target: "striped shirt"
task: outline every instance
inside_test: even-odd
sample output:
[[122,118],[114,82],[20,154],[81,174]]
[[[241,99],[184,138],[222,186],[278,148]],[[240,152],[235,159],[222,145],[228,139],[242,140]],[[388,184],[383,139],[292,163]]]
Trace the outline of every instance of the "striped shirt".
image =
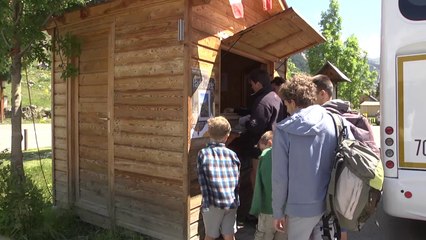
[[240,162],[235,152],[225,147],[225,143],[215,143],[210,143],[204,148],[199,151],[197,161],[198,179],[202,195],[202,208],[206,209],[212,206],[222,209],[236,209],[239,205],[239,197],[238,192],[239,174]]

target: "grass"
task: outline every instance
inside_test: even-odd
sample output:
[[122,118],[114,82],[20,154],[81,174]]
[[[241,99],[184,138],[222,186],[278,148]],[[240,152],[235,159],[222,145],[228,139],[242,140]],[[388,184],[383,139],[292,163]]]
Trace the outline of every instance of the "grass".
[[[22,81],[21,91],[22,97],[22,108],[30,105],[27,80],[28,78],[30,92],[31,96],[31,104],[40,107],[47,108],[51,109],[51,73],[49,69],[43,69],[36,66],[30,66],[28,69],[28,77],[23,70],[22,77]],[[11,83],[6,84],[6,88],[4,91],[5,96],[8,96],[9,105],[10,107],[11,95]]]
[[[114,232],[110,230],[100,228],[83,222],[70,211],[65,210],[61,213],[61,221],[56,228],[56,231],[61,232],[61,238],[72,240],[147,240],[152,239],[134,232],[119,228]],[[45,148],[38,151],[34,149],[23,152],[24,166],[25,173],[27,177],[32,179],[37,187],[42,191],[43,195],[50,206],[52,206],[52,199],[50,194],[52,187],[52,169],[51,148]],[[9,164],[10,158],[10,153],[0,153],[0,162],[5,161],[6,164]],[[47,217],[45,221],[57,221],[57,217]],[[54,215],[51,207],[46,210],[47,215]],[[44,225],[52,225],[52,223],[47,223]]]
[[39,189],[42,189],[43,195],[47,200],[47,201],[52,202],[51,190],[52,188],[52,168],[51,149],[41,149],[40,154],[41,162],[39,159],[39,155],[37,150],[30,150],[24,152],[24,170],[27,177],[31,178]]
[[[51,119],[50,118],[46,119],[37,119],[36,117],[35,122],[37,124],[43,124],[47,123],[45,124],[51,123]],[[0,123],[1,126],[1,124],[8,125],[12,124],[11,123],[11,118],[5,118],[3,122],[4,123]],[[33,124],[33,121],[32,120],[22,119],[22,124]]]
[[[32,105],[46,109],[51,109],[51,73],[50,69],[43,69],[36,66],[30,66],[28,69],[28,77],[24,70],[22,74],[21,85],[22,102],[20,106],[25,107]],[[4,94],[8,100],[8,106],[11,107],[11,85],[9,82],[4,90]],[[52,119],[36,119],[36,123],[50,123]],[[4,122],[0,124],[10,124],[11,122],[10,118],[6,118]],[[22,122],[23,124],[32,123],[32,121],[23,119]],[[30,101],[30,97],[31,95],[31,104]]]

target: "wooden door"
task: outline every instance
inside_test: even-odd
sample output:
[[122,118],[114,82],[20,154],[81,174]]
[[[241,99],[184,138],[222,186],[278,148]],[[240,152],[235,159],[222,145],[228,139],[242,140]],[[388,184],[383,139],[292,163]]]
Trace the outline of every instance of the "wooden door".
[[111,171],[113,162],[112,137],[111,125],[112,111],[112,97],[113,77],[111,77],[111,69],[110,65],[112,60],[113,42],[113,29],[110,25],[106,25],[86,33],[82,33],[78,36],[82,41],[82,52],[78,61],[79,67],[79,78],[75,79],[74,88],[75,92],[74,97],[74,109],[75,159],[75,202],[76,207],[82,210],[80,212],[83,218],[90,218],[91,223],[95,219],[102,219],[98,225],[104,225],[108,224],[107,219],[113,219],[112,200],[112,190]]

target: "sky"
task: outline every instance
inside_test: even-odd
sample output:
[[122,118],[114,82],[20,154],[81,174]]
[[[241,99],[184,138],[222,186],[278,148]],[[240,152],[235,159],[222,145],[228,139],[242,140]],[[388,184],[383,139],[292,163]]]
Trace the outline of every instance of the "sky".
[[[381,0],[338,0],[339,4],[339,14],[342,19],[342,41],[344,41],[351,35],[356,36],[362,49],[367,52],[369,58],[380,58],[380,28],[381,6]],[[321,16],[321,12],[325,12],[329,7],[330,0],[286,0],[288,6],[293,8],[301,17],[319,32],[320,32],[319,24]]]

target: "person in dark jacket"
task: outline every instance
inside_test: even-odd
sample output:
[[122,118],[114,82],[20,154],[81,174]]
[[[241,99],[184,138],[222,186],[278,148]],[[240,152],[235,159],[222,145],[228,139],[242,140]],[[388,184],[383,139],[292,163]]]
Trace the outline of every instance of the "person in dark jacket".
[[284,78],[277,76],[276,77],[275,76],[271,82],[272,87],[274,92],[279,93],[279,90],[282,84],[283,84],[287,81]]
[[[277,92],[275,93],[279,94],[279,90],[281,87],[286,81],[287,80],[279,76],[276,76],[276,78],[275,76],[271,82],[272,87],[274,92]],[[288,116],[287,109],[284,103],[283,106],[283,111],[284,115],[283,119],[287,117]]]
[[254,100],[250,110],[250,117],[245,124],[247,130],[245,135],[242,137],[246,137],[249,141],[248,156],[252,162],[253,172],[252,176],[253,184],[255,177],[255,171],[257,168],[257,164],[258,158],[261,152],[256,146],[257,143],[264,132],[273,130],[277,122],[281,121],[284,117],[283,104],[280,98],[273,90],[268,73],[266,71],[259,69],[254,69],[249,76],[249,82],[254,93],[252,95]]
[[250,109],[250,115],[241,118],[247,120],[239,122],[245,127],[246,131],[242,133],[238,141],[234,144],[238,144],[236,151],[241,161],[241,172],[242,178],[248,177],[248,186],[247,181],[241,180],[241,189],[240,193],[248,195],[246,196],[240,196],[241,200],[241,205],[239,209],[239,219],[244,218],[248,213],[250,207],[253,188],[254,186],[258,160],[261,152],[256,146],[263,133],[274,129],[276,123],[284,118],[283,104],[279,96],[273,91],[269,75],[265,70],[259,69],[254,69],[249,75],[249,83],[254,93],[250,96],[253,100]]

